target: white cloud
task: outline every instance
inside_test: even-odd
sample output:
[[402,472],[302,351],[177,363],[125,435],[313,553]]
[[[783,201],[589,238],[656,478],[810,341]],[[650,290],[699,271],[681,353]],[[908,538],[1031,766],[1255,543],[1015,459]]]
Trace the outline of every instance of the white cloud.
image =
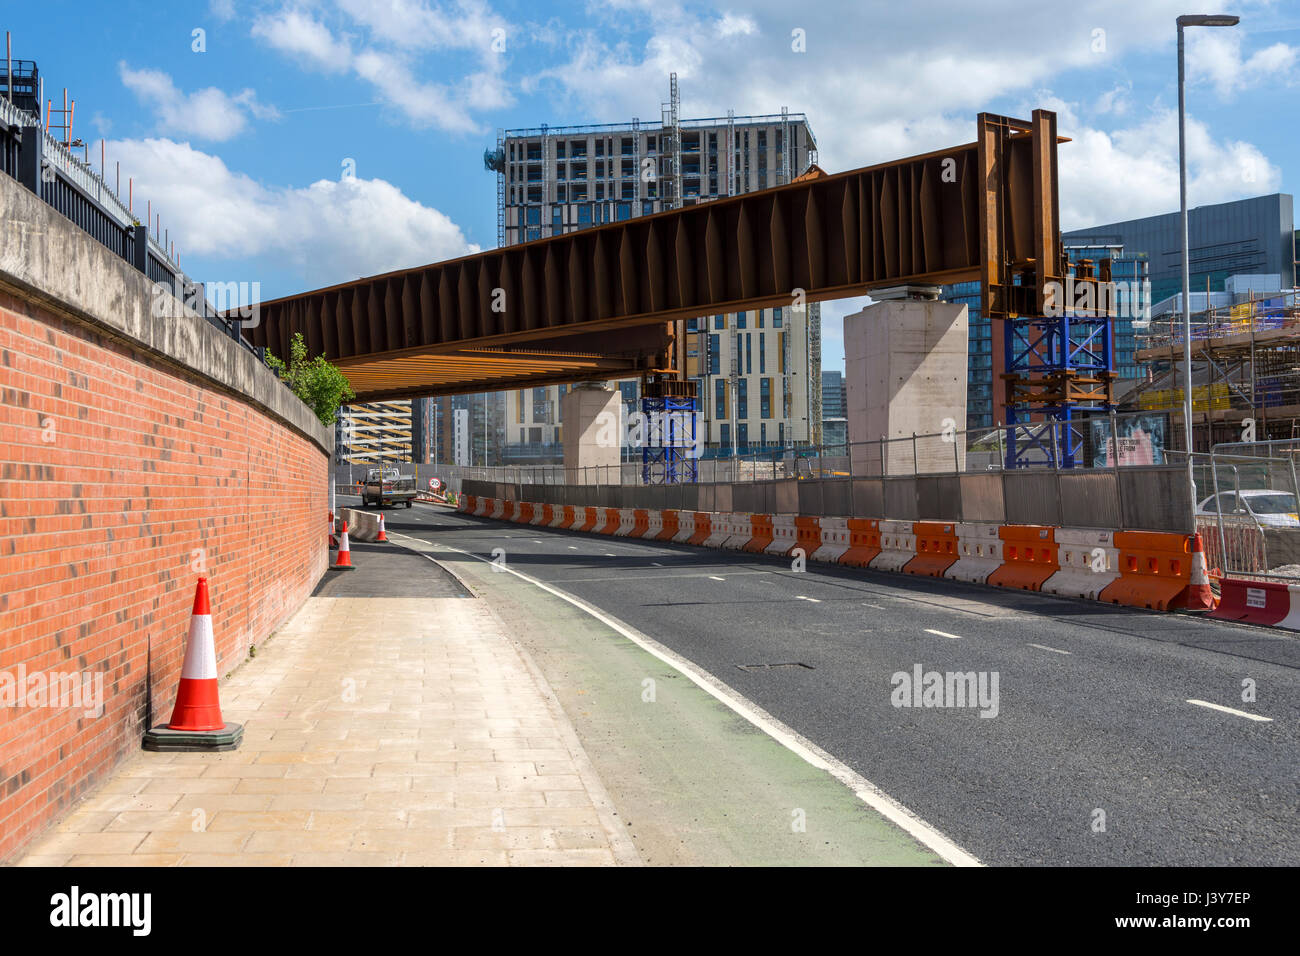
[[228,22],[234,18],[236,13],[233,0],[210,0],[209,5],[209,11],[220,22]]
[[[344,36],[310,13],[294,8],[260,16],[254,23],[251,35],[315,69],[337,73],[349,71],[372,85],[384,103],[399,110],[412,125],[465,133],[482,132],[483,128],[470,113],[509,106],[514,100],[504,76],[510,39],[508,23],[480,0],[460,0],[445,7],[418,0],[336,0],[338,9],[366,34],[365,38]],[[420,54],[462,52],[471,53],[479,68],[468,70],[459,82],[441,84],[425,81],[419,76]]]
[[160,129],[164,132],[214,141],[228,140],[244,131],[250,114],[258,119],[274,119],[279,115],[274,107],[261,103],[252,89],[245,89],[233,96],[215,87],[209,87],[187,94],[177,88],[169,75],[161,71],[149,69],[132,70],[124,61],[119,63],[119,73],[123,83],[144,103],[156,111]]
[[[1166,109],[1153,112],[1137,125],[1107,132],[1091,128],[1061,129],[1062,134],[1072,136],[1074,141],[1059,148],[1062,229],[1067,230],[1164,213],[1179,208],[1177,111]],[[1256,146],[1236,140],[1216,140],[1203,122],[1188,117],[1189,204],[1195,206],[1276,192],[1281,186],[1281,173]]]
[[[133,175],[136,199],[147,198],[159,212],[183,256],[200,255],[206,260],[238,262],[264,257],[295,271],[308,289],[473,253],[480,247],[467,242],[461,229],[441,212],[408,197],[390,183],[376,179],[320,180],[304,187],[269,187],[231,169],[218,157],[168,139],[113,141],[109,151]],[[209,276],[224,281],[242,279],[238,276]]]
[[1188,30],[1187,71],[1189,83],[1210,83],[1221,97],[1228,98],[1237,92],[1270,83],[1294,85],[1300,80],[1300,49],[1280,42],[1258,50],[1248,57],[1242,56],[1243,34],[1239,29],[1215,28]]
[[313,68],[328,72],[341,72],[350,68],[352,56],[347,41],[336,39],[328,28],[310,15],[297,9],[290,9],[271,15],[261,15],[254,21],[251,32],[253,36],[263,40],[275,49],[297,58]]

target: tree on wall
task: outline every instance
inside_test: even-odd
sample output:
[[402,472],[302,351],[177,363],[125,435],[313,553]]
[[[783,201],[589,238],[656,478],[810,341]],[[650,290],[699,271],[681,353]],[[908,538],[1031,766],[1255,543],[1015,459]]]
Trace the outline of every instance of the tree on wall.
[[308,360],[306,356],[306,346],[302,335],[299,331],[293,337],[288,368],[283,361],[268,350],[266,357],[267,364],[286,384],[295,395],[312,409],[323,425],[331,425],[336,422],[338,408],[356,397],[342,372],[320,355]]

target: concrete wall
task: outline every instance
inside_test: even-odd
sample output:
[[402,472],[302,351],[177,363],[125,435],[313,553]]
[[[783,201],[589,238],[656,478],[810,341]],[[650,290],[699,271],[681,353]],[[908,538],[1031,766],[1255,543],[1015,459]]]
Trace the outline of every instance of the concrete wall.
[[[154,299],[147,280],[5,175],[0,175],[0,698],[0,857],[9,858],[138,747],[147,723],[167,720],[174,701],[199,567],[209,575],[219,674],[229,672],[307,598],[328,563],[325,522],[332,435],[252,354],[201,318],[184,315],[175,299]],[[103,682],[103,714],[20,691],[15,679],[57,673]]]

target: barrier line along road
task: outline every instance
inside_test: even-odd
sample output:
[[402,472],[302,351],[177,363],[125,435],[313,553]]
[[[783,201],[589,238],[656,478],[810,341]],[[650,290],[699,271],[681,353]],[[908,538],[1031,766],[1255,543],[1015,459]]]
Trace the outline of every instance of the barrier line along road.
[[[646,635],[578,598],[506,565],[496,565],[497,570],[505,571],[583,611],[680,673],[742,718],[814,767],[827,773],[850,789],[856,797],[947,862],[955,866],[982,866],[980,861],[914,813],[843,763],[712,675],[698,669],[691,663]],[[493,562],[480,556],[444,543],[433,545],[408,536],[392,533],[390,539],[403,538],[416,551],[432,561],[437,561],[426,549],[445,550],[488,564]]]

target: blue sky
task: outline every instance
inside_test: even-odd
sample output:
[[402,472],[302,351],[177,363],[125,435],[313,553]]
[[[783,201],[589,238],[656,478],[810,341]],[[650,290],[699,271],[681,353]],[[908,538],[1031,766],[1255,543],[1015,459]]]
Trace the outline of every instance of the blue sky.
[[[730,3],[612,0],[589,4],[410,0],[237,0],[91,3],[47,0],[39,4],[7,4],[0,26],[14,34],[14,56],[37,61],[52,100],[67,86],[76,104],[74,135],[87,141],[95,168],[104,139],[111,183],[115,162],[134,180],[137,207],[150,200],[176,244],[186,273],[210,281],[258,282],[266,298],[450,257],[495,244],[495,186],[481,159],[497,128],[657,119],[671,70],[678,72],[685,117],[802,110],[818,136],[821,166],[834,172],[973,140],[975,114],[983,110],[1025,116],[1037,105],[1058,110],[1061,132],[1075,141],[1060,148],[1062,218],[1065,229],[1177,209],[1175,16],[1189,10],[1184,2],[1113,0],[1026,4],[1022,0],[811,3],[765,0]],[[1295,189],[1300,166],[1295,120],[1300,96],[1300,2],[1222,2],[1214,11],[1241,15],[1237,29],[1200,29],[1189,36],[1191,198],[1198,204]],[[859,303],[824,305],[826,368],[842,363],[838,317]]]

